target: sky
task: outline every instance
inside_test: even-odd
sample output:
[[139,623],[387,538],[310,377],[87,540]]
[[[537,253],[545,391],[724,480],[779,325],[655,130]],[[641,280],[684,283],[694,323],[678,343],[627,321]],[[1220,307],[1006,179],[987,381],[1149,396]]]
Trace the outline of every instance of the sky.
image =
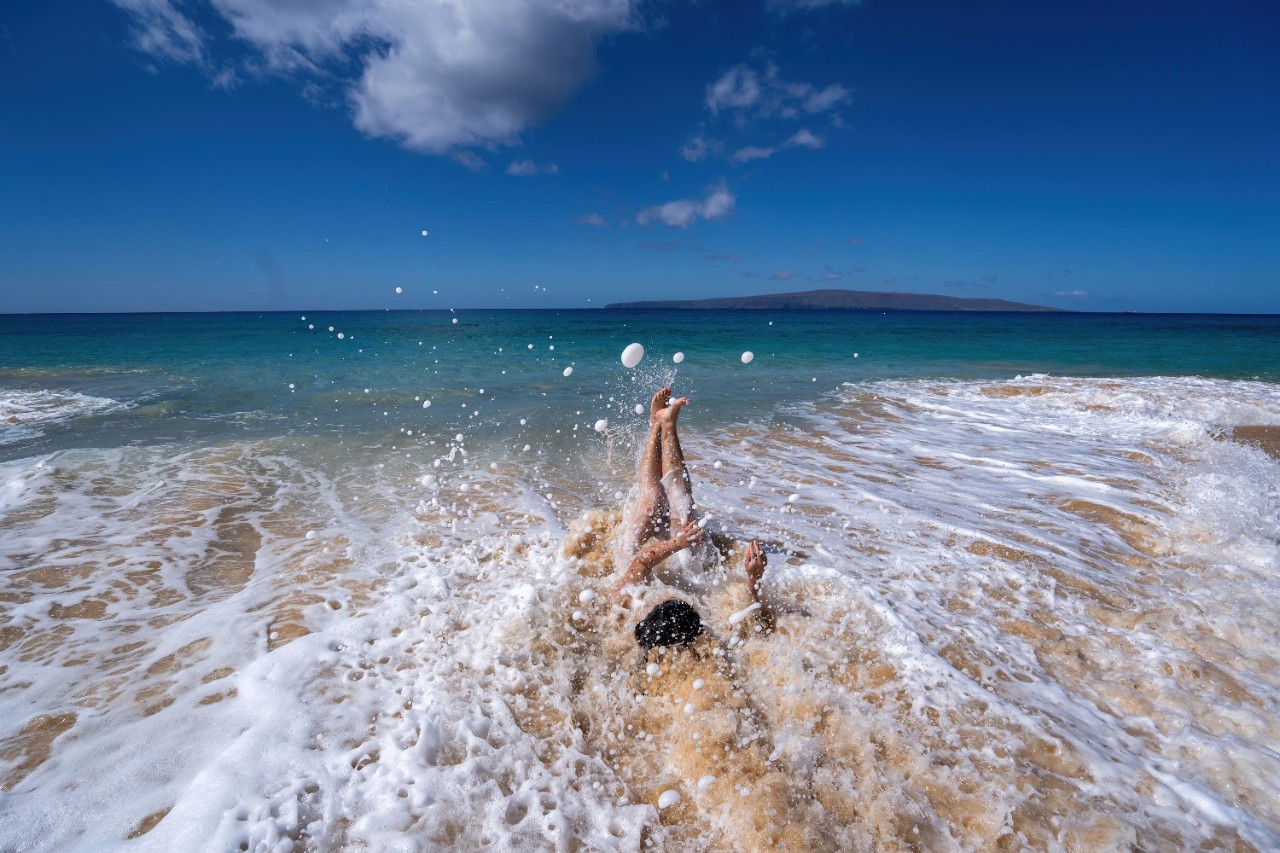
[[729,0],[9,0],[0,6],[0,312],[600,307],[611,301],[714,297],[832,288],[995,298],[1089,311],[1280,312],[1280,3],[1213,0],[1030,2],[1023,0]]

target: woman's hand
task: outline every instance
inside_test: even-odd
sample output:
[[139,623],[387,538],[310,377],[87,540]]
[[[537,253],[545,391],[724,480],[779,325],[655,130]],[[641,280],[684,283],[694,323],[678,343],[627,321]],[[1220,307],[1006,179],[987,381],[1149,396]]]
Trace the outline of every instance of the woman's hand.
[[671,539],[679,544],[681,550],[695,544],[701,544],[705,538],[705,532],[697,523],[689,519]]

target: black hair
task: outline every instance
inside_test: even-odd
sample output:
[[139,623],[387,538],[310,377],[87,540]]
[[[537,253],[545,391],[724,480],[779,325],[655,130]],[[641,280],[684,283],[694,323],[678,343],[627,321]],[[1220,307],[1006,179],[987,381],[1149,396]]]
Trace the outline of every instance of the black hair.
[[702,633],[702,621],[697,611],[688,603],[679,599],[673,598],[664,601],[653,608],[650,612],[635,628],[635,637],[640,646],[647,650],[657,646],[688,645]]

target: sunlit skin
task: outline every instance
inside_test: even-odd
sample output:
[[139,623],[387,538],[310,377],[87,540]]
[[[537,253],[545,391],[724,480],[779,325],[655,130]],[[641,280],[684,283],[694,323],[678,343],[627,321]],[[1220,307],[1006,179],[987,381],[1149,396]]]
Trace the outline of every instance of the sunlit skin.
[[[630,607],[632,600],[624,591],[627,587],[649,581],[654,567],[673,554],[704,542],[707,536],[693,516],[694,504],[691,481],[680,444],[677,425],[679,413],[690,402],[686,396],[672,399],[670,386],[658,390],[651,399],[649,428],[637,475],[639,495],[635,505],[624,524],[620,535],[627,537],[628,553],[633,555],[613,591],[613,599],[624,607]],[[763,575],[767,565],[767,558],[757,540],[751,540],[745,549],[744,562],[752,602],[761,604],[762,617],[769,625],[772,621],[765,615],[761,593]]]

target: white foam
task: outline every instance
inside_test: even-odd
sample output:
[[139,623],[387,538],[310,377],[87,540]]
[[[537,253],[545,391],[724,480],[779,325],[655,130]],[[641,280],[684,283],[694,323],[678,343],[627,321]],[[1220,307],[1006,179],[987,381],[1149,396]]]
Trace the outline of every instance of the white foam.
[[0,445],[11,444],[43,435],[43,427],[76,419],[129,408],[128,404],[112,399],[68,391],[44,390],[32,391],[0,390]]
[[[77,714],[45,761],[24,774],[0,803],[0,849],[422,849],[582,849],[705,848],[712,842],[657,819],[660,791],[687,791],[699,807],[693,825],[732,841],[735,814],[707,806],[723,790],[738,802],[746,787],[733,771],[665,763],[667,743],[576,727],[574,709],[599,712],[598,721],[659,720],[678,666],[661,665],[644,695],[645,673],[629,654],[613,672],[599,647],[617,632],[596,593],[614,578],[579,570],[563,553],[564,525],[616,488],[602,442],[581,442],[583,455],[513,456],[527,432],[513,428],[495,453],[417,458],[336,442],[307,460],[297,439],[200,448],[82,450],[0,464],[0,579],[6,627],[24,632],[5,651],[0,707],[7,740],[41,715]],[[740,618],[742,601],[700,611],[741,670],[728,694],[707,674],[676,699],[674,738],[709,745],[712,700],[746,697],[724,730],[741,742],[757,736],[786,790],[842,792],[819,811],[796,799],[791,822],[824,821],[831,849],[910,846],[912,826],[929,849],[988,849],[1006,825],[1038,831],[1045,847],[1143,847],[1280,846],[1280,675],[1280,626],[1267,605],[1280,594],[1280,464],[1259,450],[1218,438],[1234,424],[1280,424],[1280,392],[1268,384],[1175,379],[1077,380],[1031,377],[1001,383],[883,382],[848,387],[835,396],[732,426],[682,435],[700,508],[727,536],[771,542],[765,596],[783,629],[764,637]],[[660,768],[649,787],[631,787],[642,763],[623,747],[635,741]],[[548,625],[581,648],[548,649]],[[856,802],[859,821],[831,818],[842,802]],[[136,841],[125,840],[151,814],[165,817]],[[293,613],[309,633],[286,643]]]
[[754,354],[750,351],[744,351],[740,357],[743,364],[748,364],[752,362],[754,358]]
[[645,351],[643,346],[639,343],[632,343],[623,349],[621,360],[624,366],[630,369],[636,367],[644,357]]

